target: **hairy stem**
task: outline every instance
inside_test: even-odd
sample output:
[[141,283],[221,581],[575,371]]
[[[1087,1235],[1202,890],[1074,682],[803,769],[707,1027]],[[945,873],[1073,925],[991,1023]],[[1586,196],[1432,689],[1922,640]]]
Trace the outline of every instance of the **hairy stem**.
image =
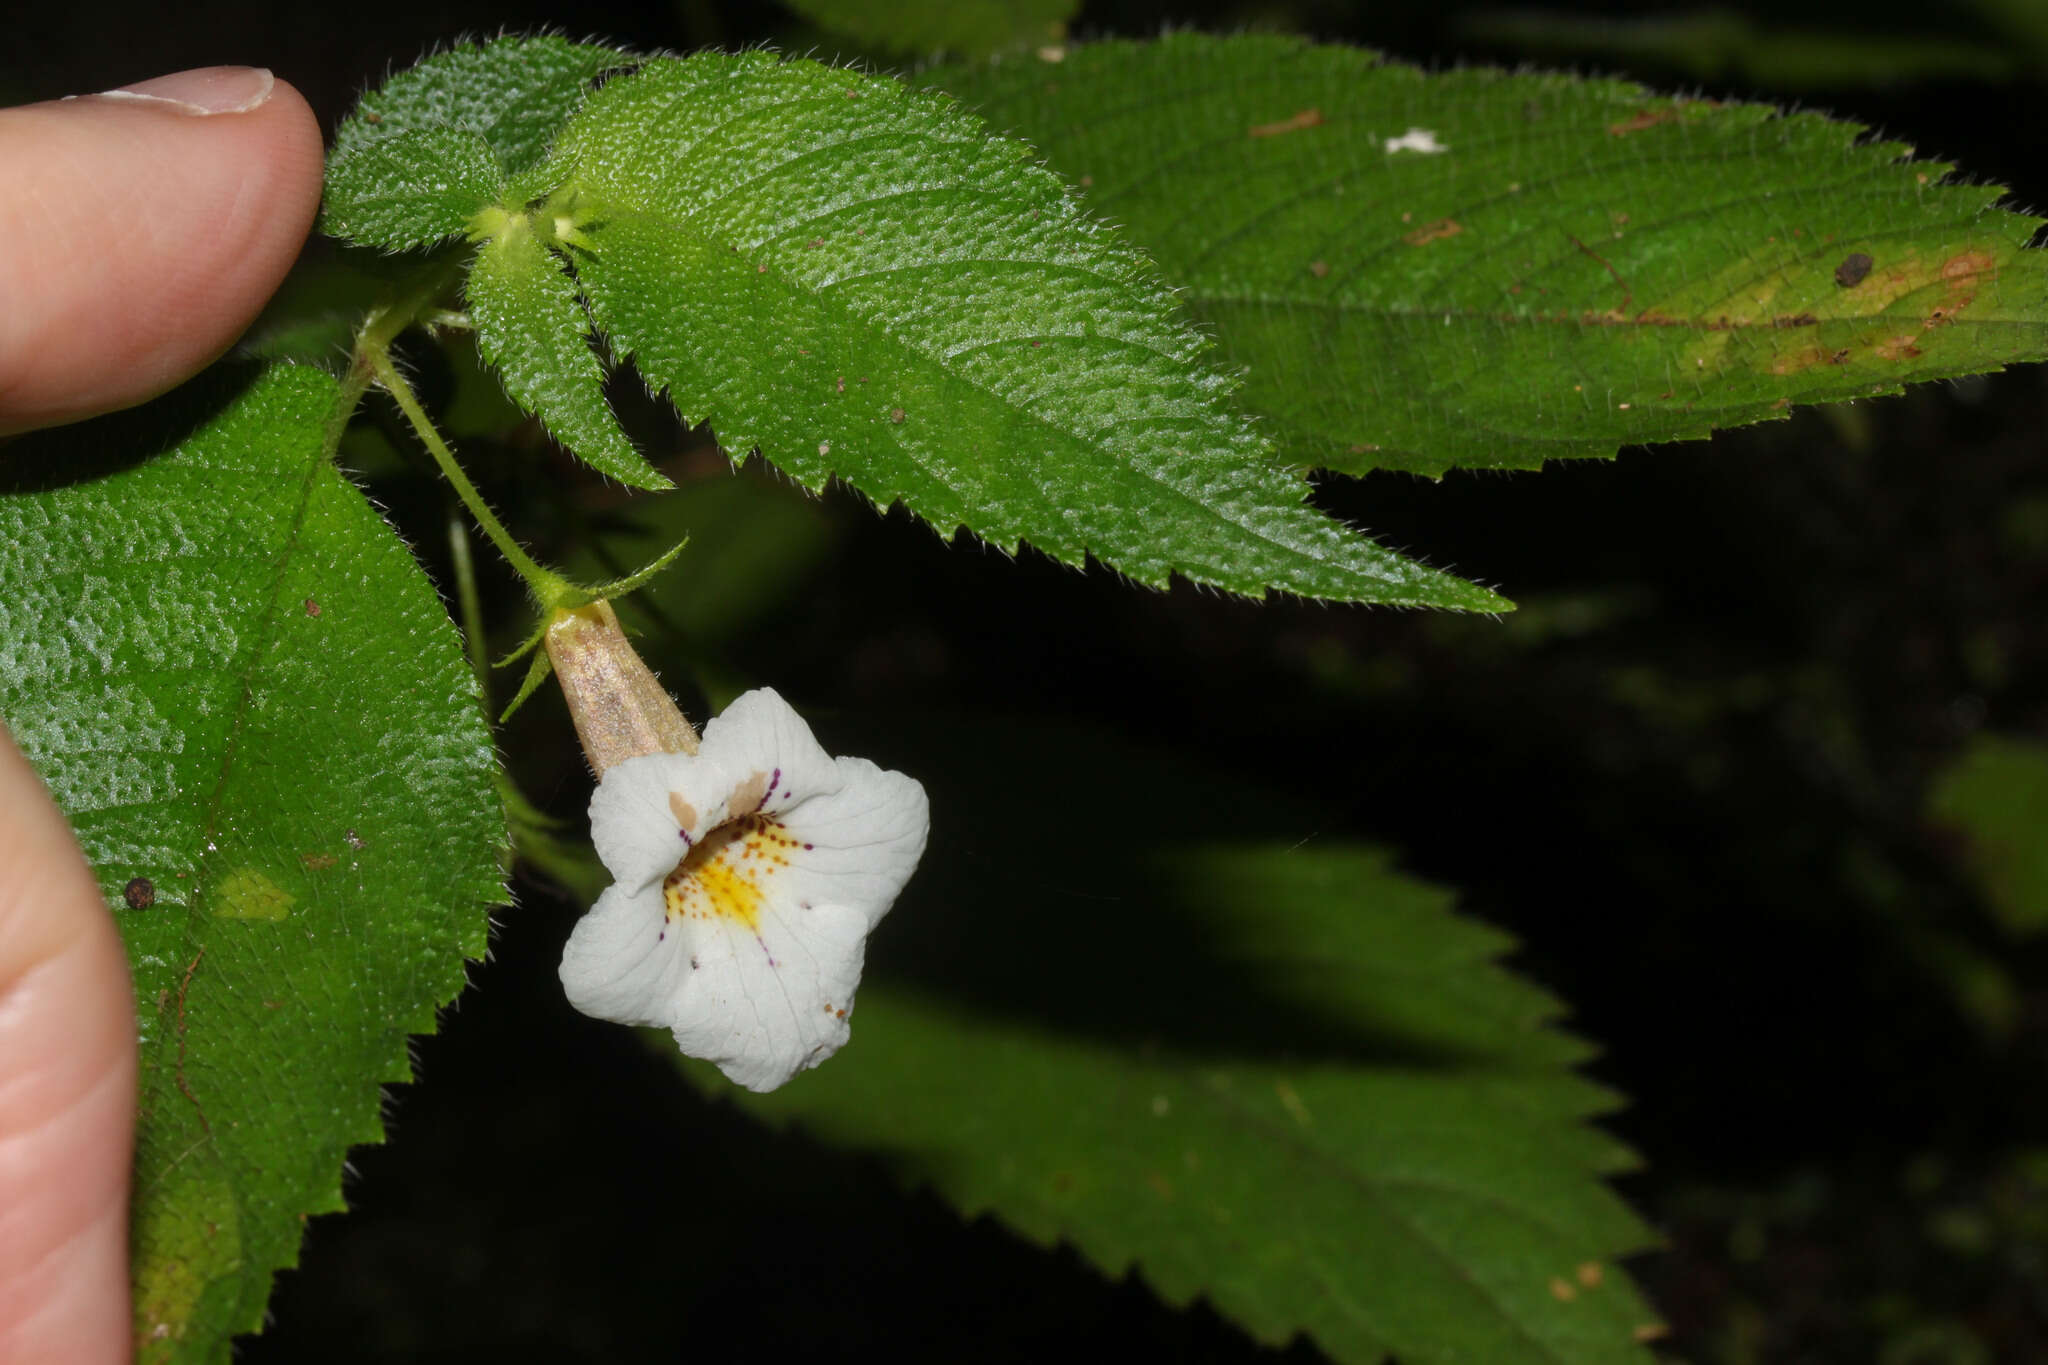
[[552,603],[569,594],[571,587],[563,578],[536,563],[508,532],[464,472],[408,384],[391,359],[388,341],[375,342],[368,326],[358,341],[358,356],[367,361],[371,375],[390,394],[480,528],[543,603]]
[[[399,289],[395,299],[370,311],[357,333],[352,362],[343,384],[329,440],[338,446],[341,432],[373,382],[386,389],[475,521],[543,604],[553,604],[568,593],[569,583],[536,563],[513,539],[468,478],[391,358],[391,345],[401,333],[417,322],[444,323],[456,316],[439,303],[460,273],[462,257],[452,256],[428,263]],[[482,647],[472,630],[470,652],[474,658]],[[458,556],[467,555],[465,539]]]
[[467,526],[460,513],[450,507],[448,519],[448,536],[466,656],[479,685],[487,718],[491,710],[488,654],[486,650],[482,610]]

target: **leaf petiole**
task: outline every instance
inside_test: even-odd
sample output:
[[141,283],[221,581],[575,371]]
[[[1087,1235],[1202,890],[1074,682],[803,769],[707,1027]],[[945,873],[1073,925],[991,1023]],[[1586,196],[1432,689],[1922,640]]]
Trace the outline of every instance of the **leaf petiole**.
[[466,475],[406,381],[391,359],[388,340],[379,337],[378,319],[374,318],[358,339],[358,355],[374,378],[392,397],[473,518],[511,566],[525,579],[530,591],[543,605],[551,605],[575,593],[575,587],[567,580],[535,562],[513,538]]

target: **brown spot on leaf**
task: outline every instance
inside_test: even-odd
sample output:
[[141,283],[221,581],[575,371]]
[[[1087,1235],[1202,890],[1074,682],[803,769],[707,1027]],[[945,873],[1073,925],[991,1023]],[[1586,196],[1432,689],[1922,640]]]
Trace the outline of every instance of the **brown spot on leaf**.
[[1918,358],[1922,353],[1917,344],[1917,334],[1905,334],[1888,338],[1878,343],[1873,349],[1878,357],[1889,362]]
[[1978,251],[1961,253],[1945,262],[1940,272],[1943,279],[1955,280],[1989,271],[1995,267],[1995,261],[1989,253]]
[[1778,354],[1772,361],[1771,373],[1782,376],[1802,372],[1826,361],[1830,353],[1826,348],[1818,346],[1808,346]]
[[1834,270],[1834,280],[1839,287],[1847,289],[1856,287],[1868,276],[1874,264],[1873,258],[1866,253],[1856,252],[1845,258]]
[[1940,268],[1940,277],[1948,286],[1947,296],[1930,312],[1927,325],[1931,327],[1947,321],[1970,306],[1974,301],[1979,281],[1987,274],[1996,275],[1997,261],[1990,253],[1981,251],[1966,251],[1949,258]]
[[300,861],[306,869],[314,871],[326,870],[335,866],[338,860],[335,855],[322,853],[323,854],[300,854]]
[[1282,120],[1252,126],[1248,131],[1249,137],[1260,138],[1282,135],[1322,125],[1326,121],[1319,108],[1310,107]]
[[1560,1277],[1553,1277],[1549,1282],[1548,1288],[1553,1297],[1562,1302],[1569,1302],[1577,1297],[1577,1290],[1571,1283]]
[[1632,1331],[1632,1337],[1636,1342],[1646,1344],[1660,1339],[1668,1335],[1669,1329],[1665,1324],[1652,1322],[1637,1325]]
[[1818,320],[1811,312],[1788,316],[1781,316],[1774,318],[1771,325],[1775,328],[1781,329],[1813,326],[1818,324]]
[[1677,108],[1667,108],[1662,110],[1642,109],[1628,119],[1609,125],[1608,132],[1614,137],[1623,137],[1675,119],[1679,116]]
[[155,886],[149,878],[139,876],[130,880],[124,887],[123,898],[130,909],[141,910],[150,908],[155,903]]
[[1309,268],[1311,274],[1318,278],[1324,278],[1329,274],[1330,268],[1326,261],[1317,260],[1310,263]]
[[1596,1288],[1604,1281],[1604,1268],[1596,1262],[1589,1261],[1580,1264],[1576,1269],[1575,1274],[1579,1284],[1588,1289]]
[[905,410],[900,407],[896,407],[891,409],[889,416],[892,423],[897,424],[902,424],[905,420]]
[[1418,228],[1404,235],[1403,241],[1412,246],[1422,246],[1435,241],[1462,234],[1465,230],[1455,219],[1445,218]]
[[309,597],[304,600],[303,608],[305,613],[308,617],[317,618],[322,614],[322,608],[315,598]]

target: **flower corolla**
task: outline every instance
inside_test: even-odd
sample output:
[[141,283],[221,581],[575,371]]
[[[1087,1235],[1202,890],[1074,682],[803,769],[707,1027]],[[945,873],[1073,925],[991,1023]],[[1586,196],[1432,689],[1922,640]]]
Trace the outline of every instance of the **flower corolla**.
[[684,1053],[713,1061],[733,1082],[765,1092],[826,1059],[846,1042],[868,934],[891,906],[921,857],[929,828],[926,795],[917,781],[859,758],[828,756],[803,720],[771,689],[746,692],[707,725],[697,753],[644,753],[605,769],[590,805],[596,851],[615,879],[570,934],[558,973],[571,1003],[586,1014],[626,1024],[667,1026]]

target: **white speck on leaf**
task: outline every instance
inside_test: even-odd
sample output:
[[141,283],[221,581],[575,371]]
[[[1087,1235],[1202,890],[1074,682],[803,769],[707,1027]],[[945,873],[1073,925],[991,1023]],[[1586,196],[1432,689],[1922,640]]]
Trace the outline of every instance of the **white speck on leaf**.
[[1450,148],[1438,141],[1435,131],[1412,126],[1401,136],[1384,140],[1385,152],[1390,155],[1405,151],[1421,154],[1439,154],[1447,152]]

